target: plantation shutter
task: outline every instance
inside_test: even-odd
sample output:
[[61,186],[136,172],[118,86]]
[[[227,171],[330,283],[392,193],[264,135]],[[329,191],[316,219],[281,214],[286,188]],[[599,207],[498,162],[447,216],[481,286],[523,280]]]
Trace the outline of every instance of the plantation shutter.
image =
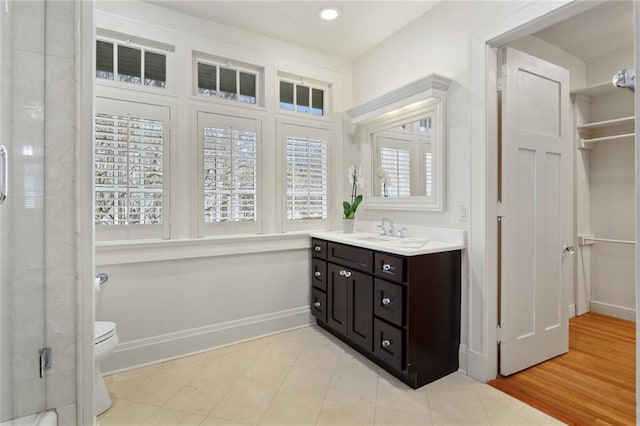
[[[380,166],[386,170],[390,178],[390,182],[387,186],[386,191],[389,197],[404,197],[410,195],[411,167],[410,168],[411,156],[409,150],[397,148],[380,146],[379,149],[379,156],[378,161]],[[381,183],[381,194],[384,189]]]
[[[165,184],[167,160],[165,154],[168,143],[169,112],[167,107],[98,98],[96,103],[94,156],[95,162],[95,224],[99,232],[110,228],[114,229],[111,238],[165,237],[166,233],[168,206]],[[124,227],[138,227],[137,231],[131,229],[123,233],[116,231]]]
[[200,112],[198,116],[198,123],[201,151],[202,225],[200,234],[216,233],[258,232],[258,181],[259,169],[258,165],[259,151],[259,121],[247,118]]
[[330,127],[320,126],[313,122],[305,120],[294,120],[290,122],[280,122],[278,129],[279,150],[281,157],[282,184],[283,198],[282,203],[283,231],[296,231],[327,228],[330,224],[329,217],[329,152],[332,135]]
[[287,174],[287,220],[314,219],[326,219],[328,215],[327,191],[327,140],[314,140],[310,138],[286,137]]

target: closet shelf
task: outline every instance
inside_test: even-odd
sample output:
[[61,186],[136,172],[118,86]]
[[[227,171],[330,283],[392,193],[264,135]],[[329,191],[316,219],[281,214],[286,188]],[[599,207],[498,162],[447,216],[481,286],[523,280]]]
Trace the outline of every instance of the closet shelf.
[[632,116],[588,123],[578,126],[577,127],[579,137],[585,142],[598,142],[614,140],[634,136],[635,134],[635,117]]
[[571,95],[577,95],[589,97],[593,97],[621,91],[621,89],[614,86],[611,81],[607,81],[602,83],[587,87],[571,91]]

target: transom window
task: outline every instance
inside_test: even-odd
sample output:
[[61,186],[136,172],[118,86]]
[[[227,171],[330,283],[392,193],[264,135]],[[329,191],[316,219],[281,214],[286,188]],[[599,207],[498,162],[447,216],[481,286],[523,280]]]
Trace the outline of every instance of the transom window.
[[215,97],[244,103],[257,104],[257,73],[250,71],[201,61],[197,61],[197,91],[198,95]]
[[315,87],[306,83],[295,82],[284,80],[280,80],[279,85],[279,104],[281,109],[288,111],[292,111],[319,116],[325,116],[325,88]]
[[167,57],[166,53],[151,50],[145,47],[135,45],[131,43],[122,43],[98,39],[96,43],[96,77],[100,79],[111,80],[127,83],[152,87],[165,88],[167,84]]

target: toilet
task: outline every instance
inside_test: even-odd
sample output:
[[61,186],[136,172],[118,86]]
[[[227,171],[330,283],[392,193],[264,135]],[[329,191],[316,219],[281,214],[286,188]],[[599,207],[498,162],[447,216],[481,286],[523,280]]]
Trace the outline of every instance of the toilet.
[[102,362],[112,353],[118,343],[118,336],[116,330],[116,326],[115,322],[95,321],[95,328],[94,353],[95,363],[94,396],[94,415],[99,415],[108,409],[112,403],[105,384],[100,367]]

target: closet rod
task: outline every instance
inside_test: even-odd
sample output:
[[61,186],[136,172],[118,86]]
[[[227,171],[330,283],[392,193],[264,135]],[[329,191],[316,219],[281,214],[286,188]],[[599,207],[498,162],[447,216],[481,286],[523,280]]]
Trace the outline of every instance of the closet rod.
[[582,237],[582,244],[589,244],[595,242],[607,242],[611,243],[628,244],[636,244],[636,241],[627,240],[609,239],[605,238],[587,237]]

